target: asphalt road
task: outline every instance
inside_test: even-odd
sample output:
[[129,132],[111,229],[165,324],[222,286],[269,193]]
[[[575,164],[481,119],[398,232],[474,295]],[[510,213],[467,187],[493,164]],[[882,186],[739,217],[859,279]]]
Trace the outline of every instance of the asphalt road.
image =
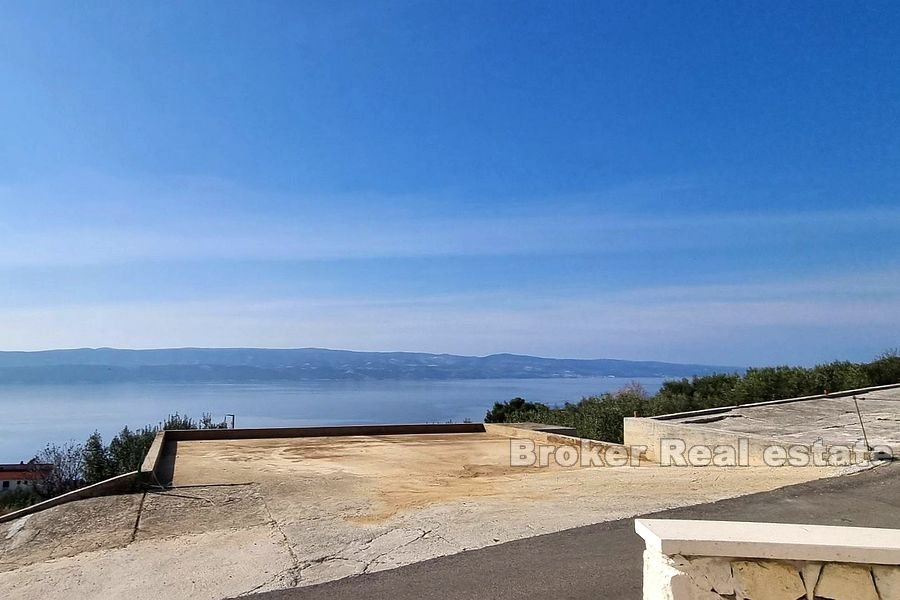
[[[404,567],[312,586],[254,595],[254,600],[333,600],[337,599],[396,600],[427,600],[513,599],[551,597],[557,600],[641,600],[643,540],[634,533],[633,519],[624,519],[526,539],[413,564]],[[778,522],[873,527],[900,528],[900,464],[895,463],[850,476],[817,481],[713,503],[659,512],[646,517]]]

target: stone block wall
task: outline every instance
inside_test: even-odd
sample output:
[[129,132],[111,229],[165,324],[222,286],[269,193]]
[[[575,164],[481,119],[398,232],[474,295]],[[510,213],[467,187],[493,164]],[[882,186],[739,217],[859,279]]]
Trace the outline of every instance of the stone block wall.
[[667,555],[649,547],[644,553],[644,600],[900,600],[900,566],[890,565],[697,556]]

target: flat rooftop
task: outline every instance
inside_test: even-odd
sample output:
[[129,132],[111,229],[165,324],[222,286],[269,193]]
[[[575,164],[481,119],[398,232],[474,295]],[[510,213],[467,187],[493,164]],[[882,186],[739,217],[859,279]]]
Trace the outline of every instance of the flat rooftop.
[[[496,600],[520,600],[524,598],[565,598],[569,600],[642,600],[644,540],[637,536],[632,518],[617,521],[526,539],[351,579],[252,596],[253,600],[466,600],[485,598]],[[893,463],[850,476],[815,481],[765,493],[655,513],[652,518],[721,520],[745,520],[775,523],[802,523],[853,527],[900,528],[900,464]]]
[[0,587],[17,590],[18,597],[48,600],[78,596],[157,600],[162,588],[167,598],[218,598],[314,584],[387,569],[464,551],[673,507],[684,506],[768,490],[844,472],[833,468],[775,469],[767,467],[708,468],[643,466],[623,467],[510,467],[511,437],[493,432],[479,432],[166,441],[162,457],[171,470],[172,488],[140,494],[98,498],[62,505],[0,526]]
[[[852,395],[847,395],[799,399],[682,414],[674,417],[665,416],[664,420],[669,423],[694,424],[729,432],[756,435],[772,439],[812,445],[820,439],[827,446],[834,445],[863,446],[863,431]],[[864,392],[857,395],[859,410],[870,446],[882,445],[891,447],[896,455],[900,450],[900,386]]]

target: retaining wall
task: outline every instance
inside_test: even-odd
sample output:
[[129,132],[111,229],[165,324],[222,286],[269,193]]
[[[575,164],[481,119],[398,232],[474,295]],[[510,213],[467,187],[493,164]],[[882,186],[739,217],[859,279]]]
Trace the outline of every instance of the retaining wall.
[[721,600],[737,598],[747,600],[800,600],[804,599],[857,600],[900,600],[900,530],[786,524],[636,519],[636,532],[645,539],[643,596],[644,600]]

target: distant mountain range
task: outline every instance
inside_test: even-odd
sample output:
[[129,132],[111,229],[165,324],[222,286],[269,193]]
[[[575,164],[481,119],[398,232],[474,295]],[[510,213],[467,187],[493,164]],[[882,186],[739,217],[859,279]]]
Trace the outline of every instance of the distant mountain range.
[[518,378],[635,377],[687,377],[714,373],[743,371],[736,367],[606,359],[558,359],[509,354],[497,354],[481,357],[405,352],[361,352],[312,348],[290,349],[223,348],[192,348],[137,350],[105,348],[28,352],[0,352],[0,383],[207,382],[253,382],[319,380],[440,380]]

